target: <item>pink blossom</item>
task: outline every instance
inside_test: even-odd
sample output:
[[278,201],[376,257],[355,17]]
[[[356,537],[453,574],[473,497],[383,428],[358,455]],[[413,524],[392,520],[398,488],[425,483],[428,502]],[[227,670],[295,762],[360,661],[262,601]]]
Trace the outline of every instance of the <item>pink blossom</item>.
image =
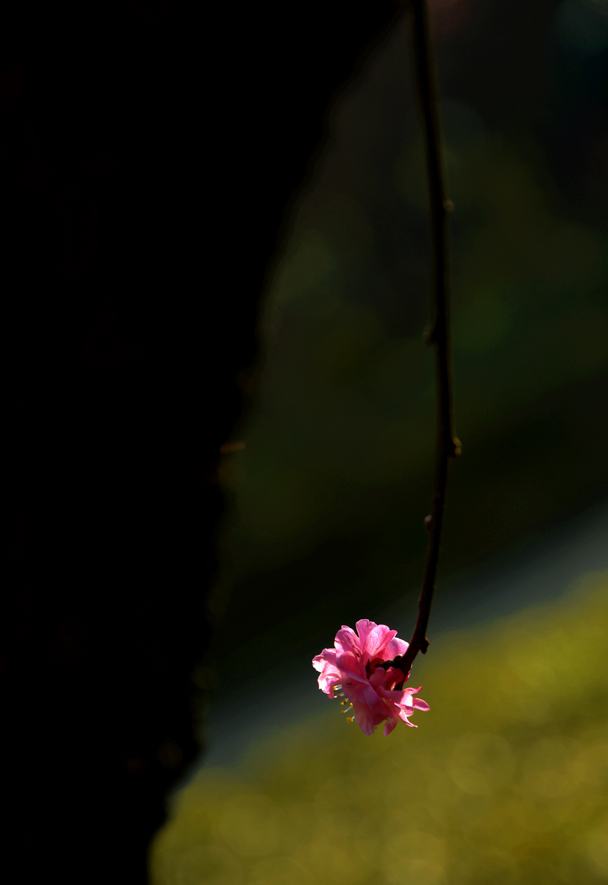
[[350,627],[344,626],[336,635],[333,649],[324,649],[322,653],[313,658],[313,666],[320,674],[318,678],[319,688],[331,698],[344,697],[347,701],[341,701],[342,707],[348,702],[352,706],[342,712],[354,712],[353,716],[348,718],[349,722],[355,720],[366,735],[371,735],[379,724],[384,721],[384,735],[388,736],[401,718],[408,726],[417,727],[408,720],[415,710],[429,710],[428,704],[423,700],[413,697],[420,689],[407,688],[395,691],[395,686],[404,681],[403,672],[395,667],[383,668],[379,665],[405,653],[408,643],[396,637],[396,631],[363,618],[356,623],[357,634]]

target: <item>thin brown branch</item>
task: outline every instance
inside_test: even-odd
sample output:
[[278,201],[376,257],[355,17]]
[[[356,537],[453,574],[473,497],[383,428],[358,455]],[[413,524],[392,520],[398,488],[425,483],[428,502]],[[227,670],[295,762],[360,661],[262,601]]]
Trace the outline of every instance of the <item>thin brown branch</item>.
[[427,0],[411,0],[413,19],[413,34],[418,90],[424,126],[427,172],[429,188],[433,267],[433,319],[427,340],[436,350],[438,402],[435,487],[431,514],[425,521],[429,534],[427,557],[422,589],[419,601],[417,622],[408,648],[405,654],[385,663],[402,669],[406,677],[418,652],[426,653],[429,643],[426,634],[434,594],[445,505],[449,461],[460,453],[460,444],[454,435],[453,424],[449,305],[448,231],[447,218],[454,205],[446,198],[442,159],[436,79],[430,33]]

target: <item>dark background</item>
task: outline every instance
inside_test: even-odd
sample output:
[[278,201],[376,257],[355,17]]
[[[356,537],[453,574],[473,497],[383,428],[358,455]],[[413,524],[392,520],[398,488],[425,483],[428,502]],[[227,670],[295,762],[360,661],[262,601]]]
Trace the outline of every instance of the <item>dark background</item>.
[[[22,866],[22,881],[145,881],[147,845],[164,816],[164,795],[198,754],[205,700],[212,684],[229,691],[291,656],[308,657],[330,641],[336,626],[369,615],[410,590],[413,605],[424,556],[422,521],[430,501],[434,403],[432,358],[420,339],[427,320],[429,267],[424,173],[403,8],[390,2],[235,5],[202,8],[192,3],[22,4],[3,6],[1,35],[3,359],[8,573],[1,618],[4,794],[10,821],[7,844]],[[451,195],[457,207],[453,223],[456,423],[465,451],[454,472],[441,568],[466,570],[478,560],[604,500],[606,489],[607,304],[604,215],[607,194],[605,16],[591,1],[504,2],[433,3]],[[242,438],[247,448],[219,459],[220,444]],[[367,64],[377,72],[357,94]],[[262,291],[267,311],[257,319]]]
[[[383,619],[387,608],[411,611],[394,629],[411,635],[426,549],[423,519],[430,507],[433,484],[436,393],[432,351],[424,345],[423,332],[429,320],[430,261],[425,170],[407,18],[400,18],[328,106],[327,137],[293,203],[266,281],[258,393],[250,418],[237,429],[247,446],[222,464],[222,482],[232,497],[223,540],[223,569],[211,602],[227,615],[217,635],[216,672],[221,693],[244,691],[249,679],[295,658],[303,669],[343,623],[354,624],[358,618]],[[443,578],[458,573],[462,587],[482,563],[514,556],[606,502],[608,483],[606,398],[608,387],[608,250],[604,213],[607,190],[608,19],[605,6],[592,0],[524,4],[436,0],[431,6],[441,96],[448,192],[457,207],[451,218],[456,429],[464,451],[451,473],[436,606],[453,605]],[[239,659],[260,662],[255,671],[224,667],[226,647]]]
[[148,841],[164,817],[163,795],[198,752],[202,688],[191,677],[211,635],[205,595],[216,566],[215,529],[223,504],[215,476],[220,451],[242,409],[256,347],[255,318],[262,277],[285,205],[323,131],[323,107],[365,48],[390,22],[396,10],[392,3],[317,3],[304,9],[281,5],[108,2],[104,4],[9,2],[2,6],[0,92],[1,121],[2,340],[5,433],[4,478],[6,568],[1,614],[3,799],[8,820],[6,861],[16,860],[20,882],[144,882]]

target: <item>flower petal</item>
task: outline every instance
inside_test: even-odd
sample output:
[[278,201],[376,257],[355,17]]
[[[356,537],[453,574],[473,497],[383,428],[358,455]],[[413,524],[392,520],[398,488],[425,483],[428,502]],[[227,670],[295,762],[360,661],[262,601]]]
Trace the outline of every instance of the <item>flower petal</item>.
[[375,625],[367,635],[365,644],[362,648],[362,652],[365,663],[369,660],[380,656],[383,660],[387,660],[383,653],[389,643],[396,636],[397,631],[391,630],[385,625]]
[[386,737],[393,731],[397,724],[399,720],[399,716],[391,716],[385,721],[384,728],[384,736]]
[[361,647],[359,638],[351,628],[343,625],[336,635],[335,640],[335,647],[338,653],[352,652],[354,654],[360,656],[361,652]]
[[363,654],[365,649],[366,644],[369,633],[377,626],[375,622],[370,621],[366,619],[362,619],[356,622],[356,629],[359,636],[361,653]]
[[426,702],[421,699],[414,698],[413,701],[413,706],[417,709],[425,711],[430,711],[430,706]]
[[335,649],[325,649],[312,659],[312,666],[320,672],[327,663],[335,664],[337,656],[337,653]]
[[342,675],[340,671],[333,667],[329,666],[322,671],[318,678],[318,685],[321,690],[333,698],[334,696],[334,686],[342,683]]
[[381,723],[385,717],[383,710],[371,709],[366,703],[353,702],[354,712],[354,716],[355,720],[365,734],[369,736],[373,734],[375,727]]
[[404,690],[394,691],[392,687],[403,679],[403,672],[397,668],[390,667],[386,670],[379,666],[369,678],[370,684],[384,697],[390,697],[396,703],[400,703],[403,699],[405,692]]
[[337,655],[336,662],[336,666],[343,674],[345,679],[350,678],[359,681],[368,682],[365,668],[360,658],[351,652]]
[[409,646],[409,643],[401,639],[395,637],[390,640],[383,653],[383,660],[390,660],[393,658],[404,654]]

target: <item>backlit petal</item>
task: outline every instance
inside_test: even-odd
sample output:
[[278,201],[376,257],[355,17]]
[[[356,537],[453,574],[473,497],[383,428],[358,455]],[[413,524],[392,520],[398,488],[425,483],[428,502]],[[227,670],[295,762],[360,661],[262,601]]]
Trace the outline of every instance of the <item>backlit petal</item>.
[[343,626],[336,635],[335,644],[338,653],[352,652],[353,654],[360,655],[361,649],[359,638],[351,628],[346,626]]

